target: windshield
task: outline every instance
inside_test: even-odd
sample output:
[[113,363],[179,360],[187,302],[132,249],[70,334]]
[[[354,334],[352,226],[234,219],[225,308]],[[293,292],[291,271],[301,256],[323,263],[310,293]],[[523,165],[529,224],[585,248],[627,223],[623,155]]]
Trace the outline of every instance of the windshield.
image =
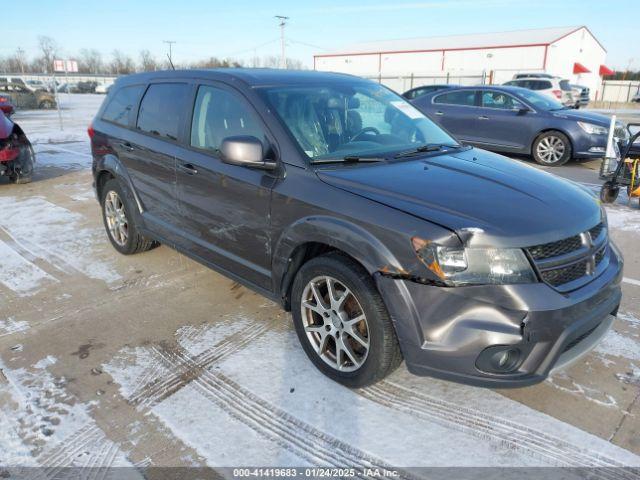
[[530,90],[524,89],[519,89],[518,94],[530,103],[537,109],[547,111],[557,110],[567,108],[559,102],[549,97],[535,92]]
[[426,144],[437,144],[458,145],[455,140],[400,96],[378,84],[361,82],[325,86],[301,86],[271,87],[262,89],[261,94],[276,112],[306,155],[313,159],[381,156],[413,149]]

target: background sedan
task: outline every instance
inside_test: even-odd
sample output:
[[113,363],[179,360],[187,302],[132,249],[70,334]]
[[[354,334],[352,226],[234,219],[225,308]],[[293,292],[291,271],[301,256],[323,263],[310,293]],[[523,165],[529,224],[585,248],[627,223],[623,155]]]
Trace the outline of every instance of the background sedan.
[[[500,152],[532,155],[538,163],[548,166],[559,166],[574,158],[598,158],[604,156],[610,121],[608,117],[595,113],[573,110],[548,97],[524,88],[499,86],[478,86],[460,88],[431,93],[412,100],[414,105],[460,140],[478,147]],[[628,131],[622,123],[617,123],[616,136],[623,141],[628,139]]]

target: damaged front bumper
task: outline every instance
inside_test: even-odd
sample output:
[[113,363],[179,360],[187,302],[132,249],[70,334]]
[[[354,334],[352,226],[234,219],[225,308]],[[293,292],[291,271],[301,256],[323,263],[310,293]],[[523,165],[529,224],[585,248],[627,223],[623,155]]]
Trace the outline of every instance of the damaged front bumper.
[[[614,248],[609,248],[609,265],[605,271],[583,287],[568,293],[561,293],[544,283],[450,287],[426,285],[413,281],[380,274],[376,275],[376,282],[393,319],[408,369],[416,375],[427,375],[479,386],[500,388],[526,386],[543,381],[552,370],[574,361],[595,346],[611,326],[621,300],[622,261]],[[502,371],[492,362],[496,355],[508,351],[517,352],[517,360],[505,360],[506,371]]]

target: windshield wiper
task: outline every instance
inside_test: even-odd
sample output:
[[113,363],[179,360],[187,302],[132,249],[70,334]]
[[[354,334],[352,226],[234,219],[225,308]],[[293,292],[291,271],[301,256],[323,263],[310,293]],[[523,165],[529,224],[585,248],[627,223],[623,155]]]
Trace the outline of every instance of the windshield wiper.
[[449,148],[454,149],[461,148],[463,145],[455,144],[426,144],[418,146],[414,149],[402,152],[395,155],[394,158],[400,158],[409,157],[421,153],[436,152],[440,151],[444,148]]
[[383,158],[373,157],[346,156],[345,156],[344,157],[338,158],[315,159],[311,161],[311,164],[319,164],[342,163],[366,163],[381,162],[385,160]]

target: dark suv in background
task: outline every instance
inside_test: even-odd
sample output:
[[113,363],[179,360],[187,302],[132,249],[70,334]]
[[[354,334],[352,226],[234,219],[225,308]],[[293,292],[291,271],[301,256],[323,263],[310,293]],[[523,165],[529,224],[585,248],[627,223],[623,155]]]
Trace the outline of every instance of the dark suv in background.
[[608,237],[605,213],[591,194],[580,187],[492,153],[462,145],[403,99],[379,84],[347,75],[298,71],[232,69],[158,72],[123,77],[114,84],[90,127],[95,185],[109,241],[122,254],[138,253],[164,243],[275,300],[292,313],[295,330],[308,357],[326,375],[352,388],[380,381],[404,360],[411,372],[485,386],[522,386],[542,381],[553,368],[566,364],[595,346],[610,326],[621,299],[622,258]]

